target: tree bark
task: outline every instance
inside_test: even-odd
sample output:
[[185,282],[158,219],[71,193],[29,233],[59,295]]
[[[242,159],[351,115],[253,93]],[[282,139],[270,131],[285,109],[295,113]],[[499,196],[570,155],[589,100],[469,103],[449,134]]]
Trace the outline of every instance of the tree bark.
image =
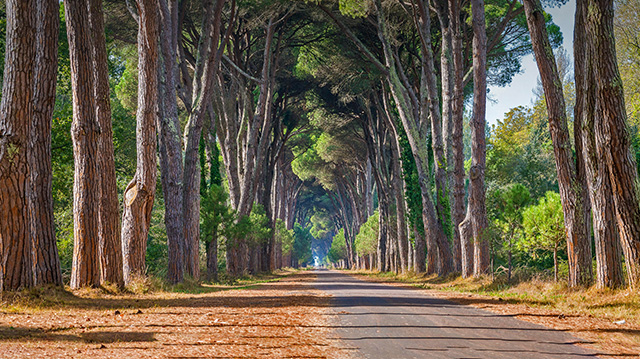
[[0,291],[31,287],[33,283],[31,253],[29,212],[27,207],[29,179],[28,151],[33,112],[34,60],[36,53],[36,23],[35,0],[7,0],[6,5],[7,22],[6,27],[6,50],[4,76],[2,90],[2,100],[0,104],[0,282]]
[[54,229],[54,223],[52,189],[51,136],[52,116],[55,105],[59,25],[59,4],[55,1],[39,1],[37,5],[36,54],[36,62],[34,72],[34,93],[33,97],[34,111],[29,147],[30,188],[28,200],[30,223],[30,228],[33,263],[33,285],[43,285],[47,284],[62,285],[62,277]]
[[158,127],[159,134],[158,141],[162,187],[165,203],[165,225],[167,233],[168,259],[168,268],[167,279],[172,283],[182,282],[184,278],[184,242],[183,191],[182,181],[184,175],[183,170],[181,140],[180,135],[180,123],[178,118],[176,53],[178,44],[178,3],[174,0],[159,0],[161,26],[160,31],[161,64],[159,71],[159,103],[160,113]]
[[195,84],[194,88],[192,109],[184,134],[184,164],[183,197],[184,239],[185,247],[184,256],[186,273],[198,280],[200,275],[199,260],[199,243],[200,239],[199,220],[200,198],[199,194],[201,170],[199,164],[199,147],[204,119],[208,112],[212,94],[213,80],[217,71],[222,52],[218,48],[220,37],[220,29],[222,10],[226,0],[216,0],[215,4],[210,5],[210,20],[205,20],[202,33],[201,45],[208,49],[204,51],[199,51],[198,65],[203,69],[194,74]]
[[605,156],[605,149],[596,145],[595,132],[595,124],[603,122],[601,118],[594,118],[600,115],[596,112],[597,102],[597,81],[595,77],[595,60],[588,49],[589,43],[585,27],[586,19],[586,2],[579,1],[576,7],[574,39],[574,47],[576,102],[574,110],[574,126],[579,126],[576,137],[576,147],[578,147],[578,138],[582,139],[582,148],[588,191],[592,206],[593,226],[597,268],[596,273],[596,284],[598,288],[617,288],[623,285],[622,262],[618,231],[615,215],[615,208],[611,186],[604,160]]
[[[416,164],[423,205],[423,219],[426,239],[432,242],[438,252],[438,257],[441,265],[439,267],[440,274],[450,273],[453,269],[452,253],[446,235],[436,213],[436,209],[431,198],[431,189],[429,177],[428,150],[426,142],[421,134],[415,119],[412,117],[408,102],[402,91],[403,86],[397,71],[395,61],[389,44],[386,26],[386,21],[382,12],[381,2],[377,0],[378,20],[378,35],[383,45],[390,88],[409,141]],[[424,261],[424,247],[420,244],[416,246],[416,261]],[[430,20],[428,13],[422,16],[425,28],[431,28],[425,23]],[[416,269],[422,268],[424,264],[416,264]]]
[[124,261],[124,280],[126,284],[131,283],[136,277],[145,275],[145,257],[148,233],[155,194],[157,166],[156,161],[156,131],[158,108],[158,53],[159,17],[157,3],[153,0],[137,0],[139,18],[138,39],[138,55],[139,59],[137,125],[137,166],[135,176],[124,191],[124,205],[122,231],[122,241]]
[[101,194],[99,206],[98,254],[100,259],[101,283],[108,282],[122,287],[123,283],[122,260],[122,252],[120,240],[120,220],[114,154],[113,137],[111,119],[110,93],[103,13],[102,0],[89,0],[89,24],[91,28],[93,49],[93,72],[96,119],[100,127],[98,150],[98,160]]
[[486,230],[488,226],[485,203],[485,175],[486,153],[486,141],[485,136],[486,120],[485,116],[486,108],[486,36],[484,6],[484,0],[471,0],[472,11],[473,45],[474,100],[473,105],[473,114],[471,126],[472,134],[472,161],[469,175],[470,179],[469,209],[468,213],[473,233],[473,269],[474,276],[488,274],[490,270],[489,241],[486,237]]
[[465,202],[464,204],[465,190],[464,151],[463,136],[463,124],[464,94],[463,75],[464,69],[462,49],[462,35],[460,27],[460,13],[461,9],[460,0],[449,0],[449,13],[451,33],[453,65],[453,82],[452,107],[451,120],[453,124],[451,136],[451,143],[453,155],[453,163],[448,165],[453,168],[453,180],[449,183],[452,188],[452,218],[454,229],[454,248],[456,248],[454,258],[454,266],[457,271],[462,271],[462,238],[459,228],[460,223],[464,220],[465,214]]
[[98,250],[99,242],[99,210],[95,203],[100,203],[101,193],[101,183],[99,175],[98,144],[100,133],[100,125],[96,117],[95,83],[93,76],[93,51],[92,36],[89,24],[89,13],[87,3],[79,0],[65,1],[65,11],[71,68],[71,77],[73,96],[73,120],[71,130],[74,153],[74,250],[71,283],[72,288],[100,285],[100,260]]
[[631,149],[631,141],[627,123],[622,84],[616,58],[613,24],[614,12],[613,0],[588,0],[587,5],[587,26],[597,82],[597,117],[600,121],[595,126],[596,147],[603,149],[604,157],[600,159],[605,163],[612,189],[618,225],[627,271],[628,282],[631,287],[639,287],[640,281],[640,189],[635,158]]
[[577,176],[576,165],[573,160],[566,116],[566,110],[561,79],[558,74],[554,56],[548,37],[543,9],[539,0],[524,0],[524,7],[534,52],[544,90],[549,119],[549,126],[554,149],[558,179],[567,236],[567,248],[569,267],[569,283],[571,287],[590,284],[592,280],[591,247],[584,212],[585,207],[583,201],[587,200],[583,184]]

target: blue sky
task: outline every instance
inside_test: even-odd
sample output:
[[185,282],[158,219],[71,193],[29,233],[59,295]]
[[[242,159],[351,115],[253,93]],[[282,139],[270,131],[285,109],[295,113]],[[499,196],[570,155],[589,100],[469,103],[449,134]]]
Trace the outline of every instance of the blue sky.
[[[538,70],[532,55],[530,55],[522,59],[522,66],[523,72],[515,76],[511,84],[505,87],[489,87],[489,99],[487,106],[486,118],[489,124],[495,124],[497,120],[504,118],[504,113],[508,112],[511,108],[522,105],[530,105],[534,97],[533,90],[536,86],[538,77]],[[566,4],[561,7],[551,8],[544,9],[552,15],[554,23],[560,26],[563,36],[563,46],[571,57],[573,50],[573,29],[575,9],[575,0],[569,0]]]

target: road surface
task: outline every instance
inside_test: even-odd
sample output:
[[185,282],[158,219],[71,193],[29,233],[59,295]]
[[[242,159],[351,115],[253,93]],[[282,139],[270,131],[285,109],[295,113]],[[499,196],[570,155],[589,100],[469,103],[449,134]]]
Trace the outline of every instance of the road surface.
[[429,296],[417,290],[363,281],[335,271],[318,270],[315,287],[332,295],[332,306],[337,316],[334,324],[336,334],[361,357],[385,359],[402,358],[488,358],[492,359],[507,358],[512,359],[571,358],[596,358],[592,351],[573,345],[580,341],[569,334],[518,320],[510,316],[501,315]]

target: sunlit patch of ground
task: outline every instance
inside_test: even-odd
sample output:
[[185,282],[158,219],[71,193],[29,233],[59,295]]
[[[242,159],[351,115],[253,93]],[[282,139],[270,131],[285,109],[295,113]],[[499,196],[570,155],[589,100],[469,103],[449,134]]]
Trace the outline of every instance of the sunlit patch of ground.
[[629,289],[619,290],[598,290],[594,288],[573,290],[562,284],[536,280],[510,285],[487,278],[473,279],[463,279],[459,277],[439,278],[432,276],[398,275],[387,273],[382,274],[363,271],[350,273],[362,279],[398,285],[407,285],[424,289],[427,294],[498,313],[513,316],[519,319],[570,333],[586,342],[586,346],[599,353],[599,357],[605,358],[640,357],[640,292]]
[[31,294],[28,300],[19,297],[6,299],[0,307],[0,358],[259,358],[349,358],[349,351],[333,338],[327,322],[330,318],[329,297],[309,286],[316,276],[310,272],[300,272],[275,281],[241,289],[221,291],[217,288],[186,288],[187,293],[159,292],[141,295],[109,295],[93,290],[71,293],[60,290]]

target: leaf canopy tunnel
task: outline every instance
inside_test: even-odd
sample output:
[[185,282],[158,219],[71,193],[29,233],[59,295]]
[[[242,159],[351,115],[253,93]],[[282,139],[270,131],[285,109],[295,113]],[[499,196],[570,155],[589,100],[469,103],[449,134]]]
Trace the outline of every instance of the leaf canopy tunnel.
[[[71,286],[129,285],[145,275],[157,275],[174,284],[191,278],[215,281],[290,267],[321,265],[386,271],[471,276],[491,275],[500,264],[508,266],[509,279],[517,266],[543,271],[552,267],[557,280],[560,264],[567,262],[567,280],[572,287],[593,282],[591,236],[594,232],[597,285],[604,287],[623,286],[623,257],[627,283],[635,287],[638,279],[637,199],[637,167],[624,159],[633,157],[638,131],[628,127],[623,91],[603,79],[619,79],[613,40],[613,6],[612,1],[584,1],[608,16],[599,18],[577,11],[575,35],[586,47],[577,46],[573,69],[566,53],[558,49],[564,36],[538,0],[494,0],[317,0],[118,1],[114,0],[66,1],[50,9],[49,24],[28,16],[15,0],[1,1],[3,78],[2,107],[5,111],[0,120],[0,209],[19,206],[22,212],[2,210],[0,226],[20,230],[0,231],[4,289],[16,289],[71,279]],[[522,58],[534,53],[542,80],[532,107],[515,107],[493,126],[486,124],[487,86],[506,86],[522,69]],[[17,31],[30,25],[40,40],[21,44]],[[21,127],[41,130],[30,142]],[[19,102],[15,94],[22,89],[30,95]],[[31,194],[26,188],[37,186],[49,190]],[[37,80],[49,76],[48,86],[40,86]],[[604,202],[610,205],[602,211],[592,210]],[[594,195],[594,188],[604,188],[602,196]],[[16,73],[28,73],[25,84]],[[611,150],[597,150],[605,141]]]

